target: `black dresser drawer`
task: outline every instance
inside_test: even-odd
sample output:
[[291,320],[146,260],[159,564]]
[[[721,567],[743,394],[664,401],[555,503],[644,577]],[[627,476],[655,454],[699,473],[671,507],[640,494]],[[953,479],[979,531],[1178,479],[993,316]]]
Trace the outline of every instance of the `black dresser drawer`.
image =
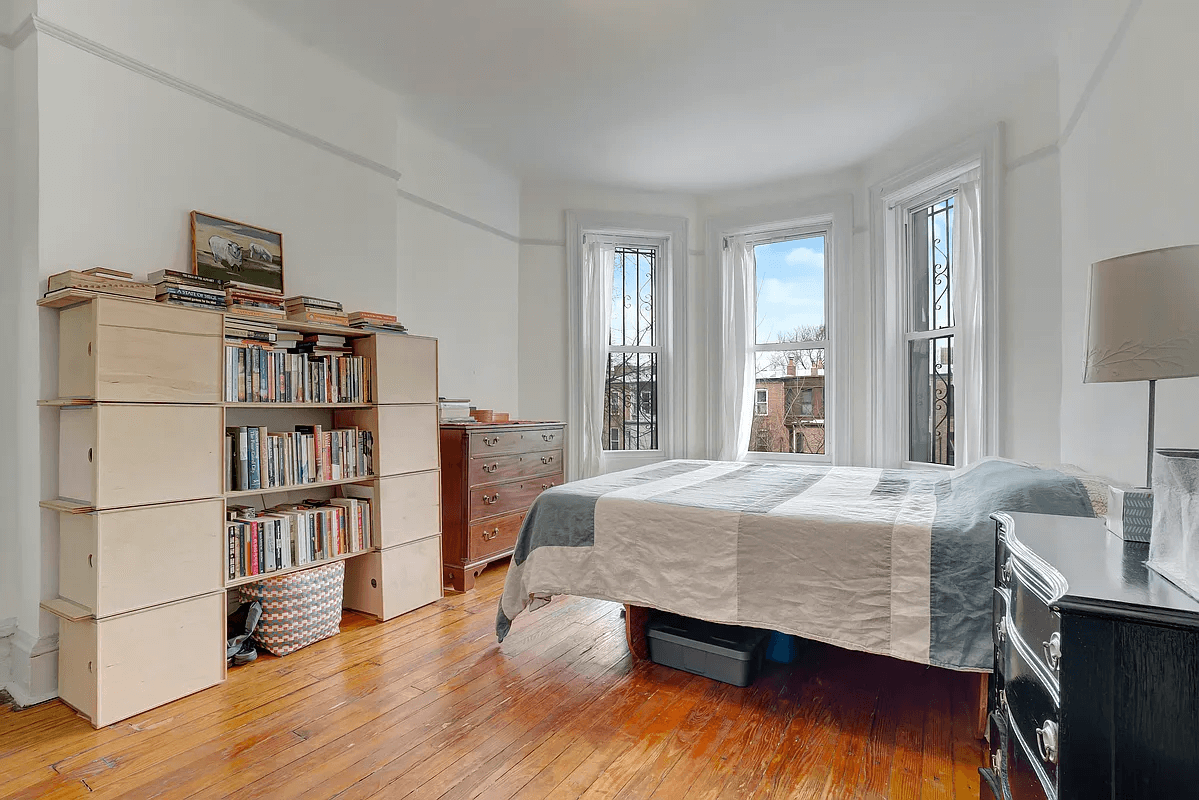
[[[1060,729],[1059,702],[1055,688],[1048,686],[1043,670],[1030,661],[1027,645],[1016,630],[1009,630],[1004,647],[1005,662],[1004,692],[1009,720],[1009,739],[1019,739],[1027,749],[1027,758],[1034,761],[1046,777],[1047,787],[1055,787],[1057,783],[1057,753],[1060,747],[1058,733]],[[1009,616],[1007,625],[1013,626]]]
[[1056,800],[1056,789],[1047,790],[1032,760],[1037,757],[1026,749],[1030,746],[1035,747],[1033,743],[1029,742],[1016,730],[1009,716],[1008,722],[1011,729],[1007,738],[1006,767],[1006,781],[1012,800]]

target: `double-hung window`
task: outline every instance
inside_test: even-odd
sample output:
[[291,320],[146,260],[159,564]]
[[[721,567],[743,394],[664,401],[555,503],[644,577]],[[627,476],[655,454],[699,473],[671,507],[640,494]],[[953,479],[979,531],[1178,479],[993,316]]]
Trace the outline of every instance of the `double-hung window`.
[[996,175],[997,130],[948,151],[942,157],[872,188],[875,218],[883,227],[875,230],[876,256],[882,268],[877,401],[879,410],[874,440],[876,466],[958,468],[997,450],[996,389],[994,255],[999,197]]
[[954,261],[954,204],[956,193],[955,189],[929,203],[921,203],[907,212],[906,228],[908,298],[905,330],[908,404],[908,461],[949,466],[956,465],[955,436],[954,346],[956,333],[955,294],[958,284]]
[[815,226],[747,235],[746,244],[752,248],[754,265],[754,313],[752,340],[755,396],[777,397],[779,402],[772,413],[756,413],[750,426],[749,452],[811,456],[827,456],[826,437],[828,422],[814,398],[824,393],[832,365],[828,320],[829,292],[826,264],[826,252],[829,232],[826,226]]
[[567,211],[567,334],[568,338],[567,421],[567,478],[573,480],[673,457],[686,452],[686,330],[687,222],[685,218],[598,211]]
[[659,426],[657,416],[659,376],[663,350],[657,309],[659,272],[658,267],[662,256],[660,243],[619,240],[614,243],[613,279],[605,388],[607,414],[605,428],[622,431],[623,435],[609,438],[604,450],[652,451],[659,449]]

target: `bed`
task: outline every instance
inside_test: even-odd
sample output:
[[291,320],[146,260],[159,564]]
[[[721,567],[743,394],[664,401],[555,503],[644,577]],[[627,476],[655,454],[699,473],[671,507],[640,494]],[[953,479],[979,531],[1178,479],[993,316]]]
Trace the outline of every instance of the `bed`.
[[990,672],[994,526],[988,515],[996,510],[1094,516],[1098,492],[1075,474],[992,458],[955,472],[804,466],[786,464],[673,460],[558,486],[542,494],[530,508],[517,541],[497,616],[496,633],[502,642],[516,616],[558,594],[580,595],[714,621],[770,629],[847,648],[955,670]]

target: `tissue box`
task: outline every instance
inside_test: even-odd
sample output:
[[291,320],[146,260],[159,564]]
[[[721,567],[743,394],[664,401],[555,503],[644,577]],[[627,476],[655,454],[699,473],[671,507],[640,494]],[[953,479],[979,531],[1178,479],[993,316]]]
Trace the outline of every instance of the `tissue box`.
[[1152,532],[1148,566],[1194,597],[1199,599],[1199,450],[1169,450],[1155,451],[1152,486],[1154,498]]
[[1125,541],[1146,543],[1150,541],[1153,515],[1153,495],[1150,489],[1123,489],[1116,487],[1109,487],[1108,508],[1106,519],[1107,528]]

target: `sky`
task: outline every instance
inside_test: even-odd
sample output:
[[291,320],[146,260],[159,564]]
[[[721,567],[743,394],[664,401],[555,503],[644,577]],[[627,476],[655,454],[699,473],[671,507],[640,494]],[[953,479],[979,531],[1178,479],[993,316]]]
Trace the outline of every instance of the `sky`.
[[777,243],[758,245],[754,248],[756,264],[758,343],[777,341],[779,334],[789,334],[799,325],[819,325],[825,322],[825,278],[825,238],[821,235]]

